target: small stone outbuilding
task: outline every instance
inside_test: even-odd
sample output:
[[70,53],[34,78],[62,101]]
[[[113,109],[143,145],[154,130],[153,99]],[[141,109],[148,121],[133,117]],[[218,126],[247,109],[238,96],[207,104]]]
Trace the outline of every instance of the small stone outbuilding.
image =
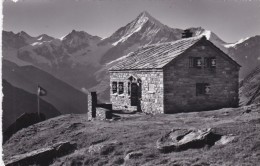
[[204,37],[195,37],[187,38],[172,42],[150,45],[139,48],[136,52],[131,53],[124,58],[118,63],[109,69],[110,75],[110,99],[114,109],[133,110],[137,110],[148,113],[171,113],[197,111],[216,109],[226,107],[237,107],[239,100],[238,96],[239,80],[239,73],[240,65],[203,36]]

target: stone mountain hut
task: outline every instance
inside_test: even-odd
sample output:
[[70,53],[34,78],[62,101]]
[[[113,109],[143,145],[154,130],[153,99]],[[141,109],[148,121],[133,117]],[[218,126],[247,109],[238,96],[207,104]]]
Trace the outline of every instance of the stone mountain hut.
[[203,36],[204,37],[195,37],[187,38],[172,42],[150,45],[139,48],[136,52],[131,53],[114,66],[109,69],[110,77],[110,99],[114,109],[127,110],[137,110],[148,113],[172,113],[198,111],[216,109],[226,107],[237,107],[239,102],[238,93],[238,85],[240,65]]

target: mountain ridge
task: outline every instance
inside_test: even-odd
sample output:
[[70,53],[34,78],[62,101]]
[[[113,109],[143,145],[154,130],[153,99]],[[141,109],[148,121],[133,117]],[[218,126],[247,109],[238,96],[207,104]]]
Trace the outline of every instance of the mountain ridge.
[[[176,28],[171,28],[163,24],[148,13],[144,11],[138,15],[135,19],[118,29],[108,37],[103,39],[97,36],[91,35],[86,32],[73,30],[60,39],[55,39],[48,41],[39,42],[38,39],[34,45],[28,44],[19,38],[17,38],[17,42],[13,42],[22,45],[18,49],[16,47],[5,49],[6,41],[3,48],[3,53],[4,59],[7,59],[21,65],[28,63],[37,67],[51,74],[78,89],[95,89],[100,82],[103,86],[104,85],[103,77],[108,77],[107,67],[117,62],[116,60],[136,50],[140,47],[151,44],[174,41],[181,38],[183,30]],[[230,47],[231,48],[224,47],[228,44],[221,39],[213,32],[200,27],[190,27],[189,30],[193,32],[193,36],[204,35],[212,42],[216,45],[223,51],[231,56],[235,60],[242,65],[240,77],[242,79],[260,62],[257,51],[254,52],[251,50],[257,50],[258,45],[253,43],[251,48],[244,48],[247,40],[241,43],[238,48]],[[245,56],[248,56],[244,49],[252,52],[252,56],[245,62]],[[254,64],[249,67],[246,66],[251,63]],[[9,46],[13,46],[12,42]],[[16,40],[6,40],[9,41],[14,41]],[[104,78],[105,81],[109,79]],[[258,40],[252,42],[258,42]]]
[[41,70],[31,65],[29,66],[19,66],[14,63],[10,62],[4,59],[2,63],[3,67],[2,74],[2,78],[6,80],[14,86],[18,88],[22,89],[30,93],[36,94],[38,84],[47,90],[47,95],[43,97],[45,100],[54,106],[59,110],[61,114],[74,113],[87,113],[87,98],[86,94],[53,76],[48,73]]

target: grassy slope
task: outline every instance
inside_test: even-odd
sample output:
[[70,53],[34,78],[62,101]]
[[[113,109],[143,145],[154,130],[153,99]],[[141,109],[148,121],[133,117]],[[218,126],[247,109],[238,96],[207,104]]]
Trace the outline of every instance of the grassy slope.
[[[7,159],[13,155],[20,154],[44,147],[60,141],[64,141],[68,140],[77,143],[77,150],[71,154],[55,160],[54,165],[85,165],[115,165],[124,163],[126,165],[139,165],[143,164],[148,166],[153,165],[233,165],[256,165],[260,163],[260,106],[256,107],[249,113],[243,113],[246,108],[228,109],[223,109],[215,111],[187,113],[183,113],[172,115],[146,115],[142,114],[126,115],[119,121],[97,121],[91,122],[87,121],[87,115],[63,115],[32,126],[17,133],[3,146],[4,152],[4,158]],[[156,148],[156,140],[169,131],[174,128],[196,128],[201,129],[210,127],[214,129],[217,133],[225,135],[231,134],[236,136],[235,140],[225,145],[216,145],[199,149],[190,149],[185,151],[160,154]],[[107,142],[116,140],[120,143],[106,155],[98,154],[92,155],[88,152],[88,148],[94,141]],[[134,160],[122,161],[128,152],[142,150],[143,156]]]

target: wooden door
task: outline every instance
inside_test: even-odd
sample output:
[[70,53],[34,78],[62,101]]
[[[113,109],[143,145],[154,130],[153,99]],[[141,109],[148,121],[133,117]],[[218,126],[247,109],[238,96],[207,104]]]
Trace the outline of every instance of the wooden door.
[[137,106],[138,104],[138,87],[137,83],[132,83],[131,86],[131,106]]

